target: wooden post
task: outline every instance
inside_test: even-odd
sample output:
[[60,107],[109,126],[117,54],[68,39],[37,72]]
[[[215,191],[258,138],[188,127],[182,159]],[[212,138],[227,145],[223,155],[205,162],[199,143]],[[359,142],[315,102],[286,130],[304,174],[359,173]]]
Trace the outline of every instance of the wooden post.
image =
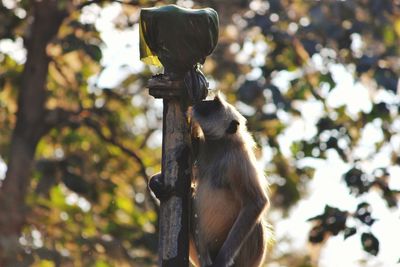
[[151,95],[157,98],[163,98],[163,131],[162,154],[162,172],[165,185],[174,189],[172,195],[168,199],[161,201],[159,217],[159,266],[166,267],[184,267],[189,266],[189,207],[190,203],[189,199],[191,178],[191,172],[190,129],[186,113],[188,106],[187,101],[182,97],[183,87],[183,82],[171,82],[170,86],[161,88],[151,84],[151,79],[148,86]]

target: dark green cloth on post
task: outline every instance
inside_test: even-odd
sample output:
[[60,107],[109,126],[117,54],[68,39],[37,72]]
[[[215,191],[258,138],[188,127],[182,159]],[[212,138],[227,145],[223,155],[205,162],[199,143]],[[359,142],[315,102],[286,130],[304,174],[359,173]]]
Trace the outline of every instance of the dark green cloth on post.
[[141,9],[140,22],[140,57],[144,62],[155,65],[160,65],[160,62],[168,72],[172,72],[183,75],[191,69],[198,63],[203,64],[206,58],[214,49],[217,43],[219,30],[218,23],[218,15],[216,11],[210,8],[198,9],[188,9],[179,7],[175,5],[161,6],[163,7],[145,8]]

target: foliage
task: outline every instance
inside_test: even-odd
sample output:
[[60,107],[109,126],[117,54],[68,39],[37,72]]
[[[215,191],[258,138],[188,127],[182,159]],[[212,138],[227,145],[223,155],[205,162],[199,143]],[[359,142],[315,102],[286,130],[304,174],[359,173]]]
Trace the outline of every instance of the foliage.
[[[272,206],[287,215],[297,201],[308,194],[306,185],[314,176],[313,167],[303,163],[310,158],[325,160],[333,153],[348,165],[348,169],[343,175],[343,182],[359,204],[353,211],[327,205],[321,214],[310,219],[311,227],[309,242],[322,244],[331,236],[342,235],[347,238],[361,232],[360,241],[365,251],[373,255],[379,254],[379,236],[374,236],[371,227],[377,219],[369,203],[362,197],[377,191],[389,209],[398,209],[399,188],[392,188],[393,171],[399,163],[399,106],[398,89],[400,42],[400,7],[397,1],[350,0],[344,1],[228,1],[203,1],[195,1],[195,6],[211,6],[220,14],[220,36],[217,48],[203,66],[213,86],[226,94],[229,101],[235,103],[247,116],[250,130],[254,133],[263,155],[268,155],[265,166],[270,178]],[[131,73],[115,88],[102,88],[98,81],[107,68],[102,61],[104,46],[100,27],[94,21],[84,22],[80,16],[91,8],[121,5],[120,15],[113,23],[116,30],[135,29],[140,8],[173,1],[94,1],[58,1],[58,8],[67,14],[56,35],[45,47],[50,59],[47,73],[45,109],[55,116],[47,119],[57,121],[42,137],[36,148],[33,168],[25,198],[27,207],[26,222],[19,240],[23,248],[17,261],[32,266],[149,266],[156,263],[157,229],[156,206],[147,189],[147,177],[159,170],[161,150],[160,145],[161,113],[156,102],[148,95],[144,87],[151,74],[149,69]],[[0,158],[9,164],[12,135],[17,120],[18,96],[25,62],[0,49]],[[0,8],[0,43],[14,41],[28,45],[36,1],[4,1]],[[343,74],[351,77],[344,89],[350,95],[332,104],[330,100],[343,82]],[[355,108],[353,98],[358,98],[361,91],[354,91],[357,86],[368,92],[368,107]],[[292,132],[292,124],[314,120],[312,133]],[[372,128],[382,136],[369,142],[366,132]],[[292,261],[291,266],[308,266],[309,259]],[[320,111],[310,115],[305,107],[310,102]],[[383,154],[388,160],[376,165],[377,157]],[[290,143],[282,143],[287,134],[295,136]],[[290,255],[283,255],[279,261],[290,262]],[[178,1],[179,4],[192,5],[192,1]]]

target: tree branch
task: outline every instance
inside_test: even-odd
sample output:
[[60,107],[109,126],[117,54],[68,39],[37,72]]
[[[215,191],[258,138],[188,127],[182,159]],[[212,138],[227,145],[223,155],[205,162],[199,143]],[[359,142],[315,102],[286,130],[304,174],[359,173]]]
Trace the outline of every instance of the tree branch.
[[[101,126],[94,120],[89,117],[92,111],[85,109],[74,111],[67,110],[60,108],[50,110],[46,110],[46,114],[44,122],[44,127],[41,131],[45,134],[50,130],[55,127],[59,127],[66,126],[73,128],[77,128],[83,124],[94,130],[97,135],[106,142],[111,144],[119,148],[123,152],[131,157],[138,163],[140,170],[141,174],[147,185],[150,179],[146,172],[146,167],[139,155],[133,150],[128,148],[119,142],[112,136],[106,136],[101,129]],[[147,192],[155,209],[158,210],[158,201],[147,189]]]
[[[134,151],[133,150],[126,147],[122,144],[117,141],[114,137],[110,136],[106,136],[101,129],[100,125],[95,121],[88,117],[86,117],[83,121],[84,124],[93,130],[94,130],[97,135],[106,142],[111,144],[119,148],[121,151],[135,159],[135,161],[139,164],[140,170],[140,172],[142,176],[145,180],[146,184],[149,182],[150,178],[147,174],[146,171],[146,167],[139,155]],[[151,199],[152,203],[157,211],[158,209],[158,201],[147,189],[147,192]]]
[[[51,130],[52,128],[57,127],[67,126],[73,128],[77,128],[83,124],[94,130],[97,135],[106,142],[111,144],[119,148],[123,152],[131,157],[138,163],[140,170],[141,174],[147,185],[150,179],[146,172],[146,167],[139,155],[133,150],[128,148],[119,142],[112,136],[106,136],[101,129],[99,123],[89,117],[93,110],[82,109],[75,111],[67,110],[60,108],[51,110],[46,110],[46,112],[43,129],[41,129],[42,133],[44,134]],[[158,201],[147,189],[147,192],[155,209],[158,210]]]
[[71,111],[73,110],[66,110],[62,108],[57,108],[51,110],[47,109],[45,112],[43,132],[43,134],[47,133],[50,130],[55,127],[59,127],[64,125],[68,125],[71,127],[75,128],[79,126],[81,122],[81,120],[80,116],[83,112],[83,110]]
[[31,170],[37,145],[41,138],[44,127],[45,105],[47,98],[46,85],[50,60],[46,51],[46,47],[56,35],[66,15],[65,11],[59,9],[58,2],[53,0],[32,1],[32,14],[34,18],[27,28],[30,33],[26,39],[26,46],[27,54],[23,72],[19,78],[21,82],[19,87],[18,104],[15,127],[13,131],[10,146],[10,154],[6,176],[0,188],[0,202],[2,206],[0,210],[0,266],[14,266],[21,265],[21,259],[17,257],[21,249],[18,240],[26,221],[26,211],[25,198],[30,184]]

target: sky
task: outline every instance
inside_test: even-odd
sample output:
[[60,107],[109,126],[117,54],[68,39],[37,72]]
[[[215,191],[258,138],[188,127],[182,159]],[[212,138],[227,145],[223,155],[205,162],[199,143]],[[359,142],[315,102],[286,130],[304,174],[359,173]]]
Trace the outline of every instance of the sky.
[[[400,266],[397,262],[400,256],[398,242],[400,238],[400,210],[388,210],[386,205],[376,191],[364,195],[360,199],[356,199],[349,194],[349,189],[344,183],[341,177],[350,167],[332,150],[328,150],[326,160],[307,158],[298,162],[301,166],[311,166],[316,168],[315,176],[308,185],[308,194],[295,205],[287,218],[282,219],[279,211],[273,211],[269,215],[274,222],[275,240],[289,237],[290,242],[277,243],[275,253],[290,251],[298,251],[303,252],[307,246],[308,233],[311,227],[307,219],[323,212],[325,205],[329,205],[354,211],[361,200],[366,200],[372,205],[373,211],[372,216],[382,218],[371,227],[371,232],[379,238],[381,249],[377,257],[370,256],[362,250],[359,233],[343,241],[343,234],[330,238],[322,248],[318,267],[352,267],[360,266],[360,260],[368,259],[364,266],[374,267],[378,266],[391,267]],[[84,8],[81,22],[94,22],[101,33],[101,37],[104,42],[102,65],[106,67],[97,79],[99,88],[112,88],[117,86],[129,75],[143,71],[145,66],[139,59],[138,25],[126,30],[119,30],[114,27],[113,21],[117,19],[122,7],[116,3],[110,5],[103,9],[93,5]],[[329,92],[323,92],[329,106],[336,107],[346,105],[348,114],[355,116],[361,110],[367,112],[372,109],[371,98],[400,102],[399,97],[394,98],[383,91],[372,95],[369,89],[361,83],[354,80],[351,69],[338,64],[332,64],[324,65],[320,55],[315,55],[309,64],[315,69],[328,68],[332,73],[337,86]],[[316,129],[315,124],[322,113],[322,107],[319,102],[308,101],[296,103],[304,116],[293,121],[278,140],[284,155],[289,155],[291,142],[315,135]],[[381,122],[375,121],[365,127],[357,153],[362,157],[371,153],[373,144],[382,139],[383,135],[380,128]],[[246,44],[239,57],[245,60],[246,54],[256,50],[259,55],[252,64],[255,70],[248,75],[247,79],[257,79],[261,74],[257,69],[257,65],[263,65],[262,59],[269,48],[262,44],[258,44],[254,47],[250,44]],[[25,52],[22,48],[22,40],[18,39],[14,42],[10,40],[0,40],[0,51],[8,53],[19,62],[23,63],[25,59]],[[283,71],[276,74],[272,79],[274,84],[283,92],[288,90],[289,80],[302,73],[291,73]],[[380,154],[374,155],[373,159],[366,168],[373,168],[388,165],[389,155],[384,151]],[[264,147],[261,161],[266,164],[271,158],[272,154],[268,147]],[[68,200],[72,203],[81,203],[84,209],[90,208],[84,200],[76,196]],[[400,166],[389,168],[392,177],[400,177]],[[0,157],[0,180],[4,178],[6,166]],[[390,186],[400,191],[400,180],[392,180]],[[353,44],[355,51],[360,45],[360,39],[355,35]],[[400,147],[400,134],[392,140],[394,146]],[[394,125],[400,131],[400,121]],[[161,101],[156,101],[156,105],[161,106]],[[156,143],[160,145],[160,137]]]

